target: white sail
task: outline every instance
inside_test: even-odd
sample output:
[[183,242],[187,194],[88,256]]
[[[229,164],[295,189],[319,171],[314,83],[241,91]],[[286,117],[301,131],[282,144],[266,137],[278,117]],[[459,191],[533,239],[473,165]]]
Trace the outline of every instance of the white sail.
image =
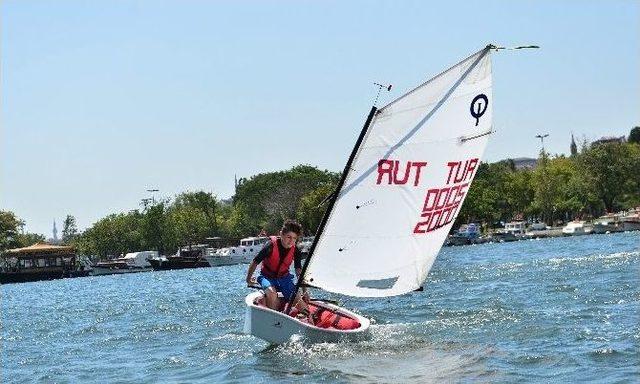
[[492,90],[490,48],[487,47],[379,110],[374,117],[353,161],[349,172],[316,246],[305,275],[306,283],[332,292],[364,297],[374,297],[398,295],[417,289],[423,284],[461,206],[480,162],[492,125]]

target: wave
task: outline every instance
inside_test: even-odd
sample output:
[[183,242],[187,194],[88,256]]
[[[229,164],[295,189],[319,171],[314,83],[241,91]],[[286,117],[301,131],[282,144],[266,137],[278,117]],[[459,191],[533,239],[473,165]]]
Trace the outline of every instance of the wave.
[[609,262],[622,261],[626,262],[628,261],[632,261],[636,259],[640,259],[640,251],[636,251],[632,252],[620,252],[609,254],[596,254],[592,255],[575,257],[571,257],[551,258],[547,260],[549,264],[554,265],[560,265],[565,263],[578,264],[584,264],[596,262]]
[[454,381],[472,378],[486,378],[495,376],[496,372],[487,367],[486,361],[497,351],[491,347],[451,342],[434,342],[425,335],[415,332],[417,326],[424,328],[424,324],[394,324],[372,326],[372,340],[358,343],[321,343],[307,346],[301,338],[292,338],[291,342],[262,351],[264,359],[272,360],[294,361],[293,365],[288,367],[290,373],[301,370],[300,365],[304,365],[315,373],[315,379],[336,381],[392,383],[393,382],[416,383],[439,381]]
[[599,348],[588,353],[588,356],[592,358],[597,359],[615,357],[622,356],[626,354],[622,352],[612,348]]

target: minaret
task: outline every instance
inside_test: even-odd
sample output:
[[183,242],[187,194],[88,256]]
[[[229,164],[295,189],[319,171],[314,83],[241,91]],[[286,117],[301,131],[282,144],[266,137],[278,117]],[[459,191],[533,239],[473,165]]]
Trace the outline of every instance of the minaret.
[[574,139],[573,133],[572,132],[571,137],[570,152],[572,157],[577,155],[577,146]]
[[53,225],[53,242],[55,243],[59,242],[58,241],[57,233],[58,233],[55,220],[54,218]]

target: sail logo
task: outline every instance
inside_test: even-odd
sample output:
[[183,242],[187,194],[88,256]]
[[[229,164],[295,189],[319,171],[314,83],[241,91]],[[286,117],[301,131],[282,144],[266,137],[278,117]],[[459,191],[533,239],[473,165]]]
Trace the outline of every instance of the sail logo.
[[475,126],[478,126],[480,117],[486,112],[489,103],[488,98],[485,94],[478,94],[472,101],[470,107],[470,112],[472,117],[476,119]]
[[431,188],[427,190],[420,216],[420,221],[414,226],[413,234],[424,234],[441,228],[449,224],[456,218],[463,201],[468,191],[469,186],[477,169],[478,163],[478,158],[472,158],[464,162],[460,161],[447,162],[448,174],[445,186],[438,188]]

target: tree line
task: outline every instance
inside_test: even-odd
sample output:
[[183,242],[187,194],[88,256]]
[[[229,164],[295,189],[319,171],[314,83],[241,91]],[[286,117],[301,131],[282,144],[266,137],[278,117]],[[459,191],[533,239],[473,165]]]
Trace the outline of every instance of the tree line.
[[489,164],[485,163],[480,165],[468,195],[457,219],[458,224],[472,222],[482,223],[486,226],[498,227],[501,223],[516,219],[535,220],[551,225],[569,220],[595,218],[607,213],[612,213],[640,206],[640,144],[632,142],[591,145],[584,144],[579,152],[569,157],[562,155],[551,158],[546,152],[541,152],[534,169],[517,169],[512,159]]
[[[318,225],[324,211],[320,203],[334,189],[340,174],[307,165],[298,165],[288,170],[258,174],[246,179],[241,179],[237,185],[235,194],[230,201],[222,201],[210,192],[201,191],[181,193],[174,198],[157,201],[144,200],[140,208],[126,212],[114,213],[102,218],[81,233],[77,231],[75,218],[69,214],[65,219],[62,231],[62,242],[76,246],[79,253],[103,258],[141,250],[156,250],[163,254],[172,254],[181,246],[198,244],[215,237],[234,240],[263,232],[271,234],[277,233],[284,220],[288,218],[296,218],[310,235]],[[8,211],[0,211],[1,250],[25,246],[45,240],[44,236],[24,232],[24,222]]]
[[[180,246],[201,243],[208,238],[236,239],[264,232],[271,234],[276,233],[285,218],[295,218],[302,224],[306,234],[314,234],[326,208],[326,200],[335,190],[341,174],[307,165],[299,165],[287,170],[258,174],[239,181],[234,196],[228,201],[221,200],[211,193],[203,191],[181,193],[174,198],[151,202],[147,201],[138,209],[127,212],[111,214],[101,219],[82,232],[77,230],[74,216],[68,215],[65,219],[62,232],[62,242],[75,245],[80,253],[102,257],[140,250],[157,250],[162,254],[174,253]],[[640,127],[634,127],[626,143],[611,143],[592,145],[584,142],[580,150],[570,156],[559,155],[551,156],[542,150],[534,169],[517,169],[513,160],[480,164],[454,227],[470,222],[482,223],[484,227],[496,227],[515,218],[537,220],[551,224],[576,218],[598,217],[604,213],[628,209],[640,205]],[[43,235],[23,232],[24,222],[8,211],[0,211],[0,250],[28,245],[45,240]]]

